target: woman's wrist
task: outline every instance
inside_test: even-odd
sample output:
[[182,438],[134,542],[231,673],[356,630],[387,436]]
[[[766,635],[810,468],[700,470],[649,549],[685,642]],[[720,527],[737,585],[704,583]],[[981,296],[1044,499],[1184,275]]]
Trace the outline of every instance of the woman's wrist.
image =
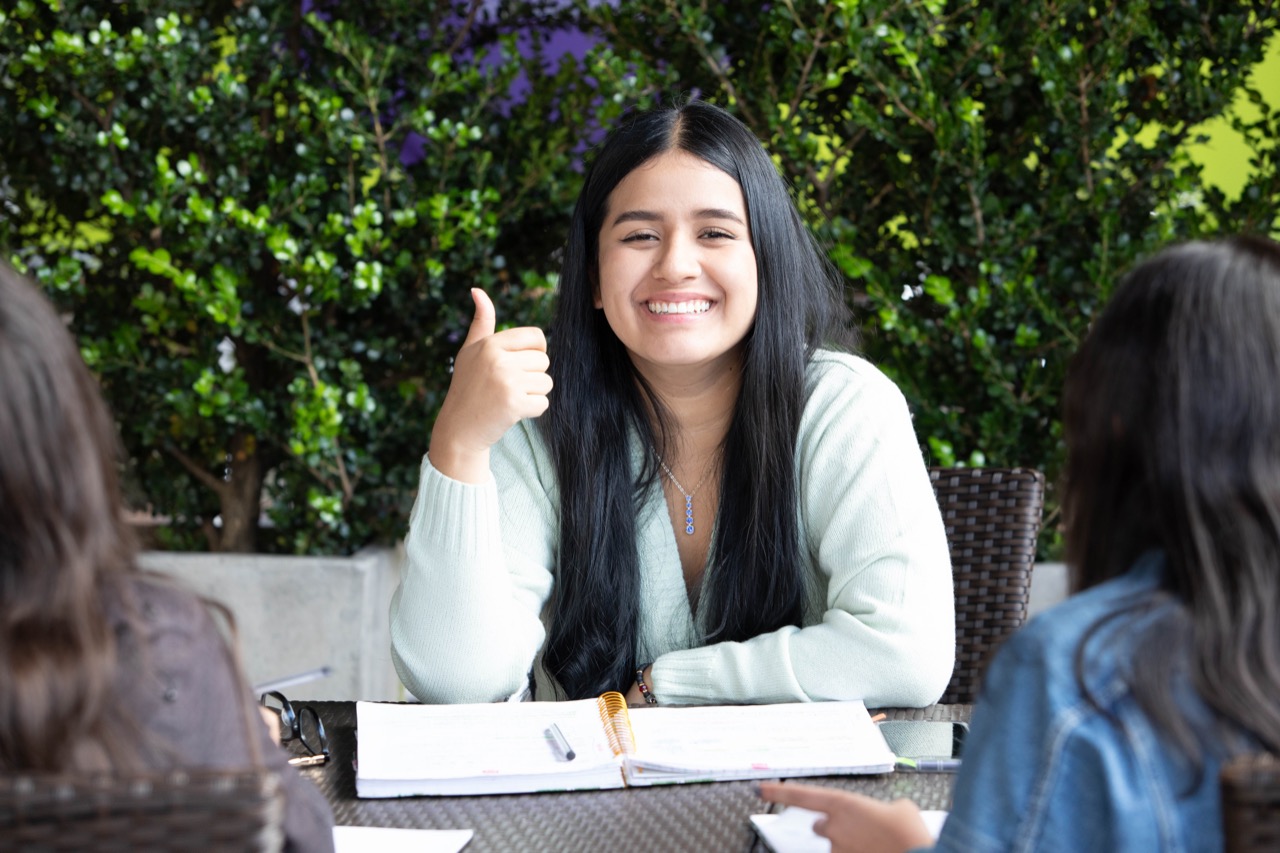
[[649,705],[656,705],[658,700],[648,682],[651,674],[652,664],[646,664],[637,668],[635,675],[637,688],[644,702]]
[[434,435],[427,455],[435,469],[445,476],[460,482],[476,485],[487,482],[490,475],[490,454],[487,448],[482,451],[462,448],[446,440],[437,441]]

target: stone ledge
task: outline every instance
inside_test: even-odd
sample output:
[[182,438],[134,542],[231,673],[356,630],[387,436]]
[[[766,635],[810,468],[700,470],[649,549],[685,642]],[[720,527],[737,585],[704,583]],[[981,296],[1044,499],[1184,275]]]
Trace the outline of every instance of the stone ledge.
[[391,662],[388,606],[399,579],[402,549],[370,548],[349,557],[300,557],[251,554],[143,552],[140,566],[178,579],[185,587],[228,606],[234,616],[242,659],[251,684],[259,684],[325,666],[333,668],[327,677],[283,689],[289,699],[338,700],[402,700],[407,697]]

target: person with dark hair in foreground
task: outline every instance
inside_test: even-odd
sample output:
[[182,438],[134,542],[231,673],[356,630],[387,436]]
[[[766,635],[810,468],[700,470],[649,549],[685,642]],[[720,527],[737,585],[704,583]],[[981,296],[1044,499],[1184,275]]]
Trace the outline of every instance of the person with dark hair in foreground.
[[[1064,392],[1067,453],[1062,506],[1072,584],[1079,594],[1034,619],[999,648],[977,703],[951,810],[936,849],[961,851],[1222,850],[1218,773],[1223,761],[1239,753],[1280,752],[1280,291],[1280,245],[1264,238],[1240,238],[1175,245],[1139,265],[1123,280],[1073,360]],[[814,827],[838,851],[895,851],[932,844],[912,802],[891,803],[808,785],[762,784],[764,798],[827,813]]]
[[235,659],[205,605],[196,596],[136,567],[136,543],[125,521],[117,476],[118,448],[115,427],[98,388],[63,323],[35,287],[0,262],[0,546],[0,772],[90,773],[95,772],[142,773],[151,770],[268,768],[280,775],[285,799],[284,825],[286,850],[331,851],[333,816],[320,791],[293,768],[267,729]]
[[474,290],[475,316],[433,431],[408,534],[405,576],[392,604],[393,655],[403,682],[423,702],[478,702],[531,693],[539,699],[582,698],[620,690],[632,701],[682,704],[863,699],[869,704],[926,705],[941,696],[954,664],[953,588],[944,528],[902,394],[880,371],[841,347],[850,323],[834,273],[805,226],[769,154],[745,125],[717,106],[696,102],[631,114],[609,135],[590,166],[570,224],[550,345],[539,328],[496,329],[492,302]]

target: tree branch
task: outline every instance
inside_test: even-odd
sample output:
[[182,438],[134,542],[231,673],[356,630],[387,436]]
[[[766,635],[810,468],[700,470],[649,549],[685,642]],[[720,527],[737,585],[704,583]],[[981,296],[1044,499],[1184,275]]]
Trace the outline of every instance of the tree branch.
[[164,449],[171,455],[200,482],[212,490],[221,500],[228,490],[226,483],[213,476],[209,471],[194,460],[174,444],[167,444]]

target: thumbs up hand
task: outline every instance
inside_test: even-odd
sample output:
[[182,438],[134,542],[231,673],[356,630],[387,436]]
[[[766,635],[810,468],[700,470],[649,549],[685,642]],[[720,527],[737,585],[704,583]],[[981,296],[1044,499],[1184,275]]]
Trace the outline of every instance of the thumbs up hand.
[[483,290],[473,287],[471,294],[475,304],[475,314],[466,338],[455,360],[452,380],[434,427],[428,454],[433,466],[445,475],[462,482],[481,483],[489,477],[489,449],[519,420],[540,415],[547,410],[552,381],[547,372],[549,364],[544,333],[536,327],[522,327],[495,332],[496,320],[494,305]]

